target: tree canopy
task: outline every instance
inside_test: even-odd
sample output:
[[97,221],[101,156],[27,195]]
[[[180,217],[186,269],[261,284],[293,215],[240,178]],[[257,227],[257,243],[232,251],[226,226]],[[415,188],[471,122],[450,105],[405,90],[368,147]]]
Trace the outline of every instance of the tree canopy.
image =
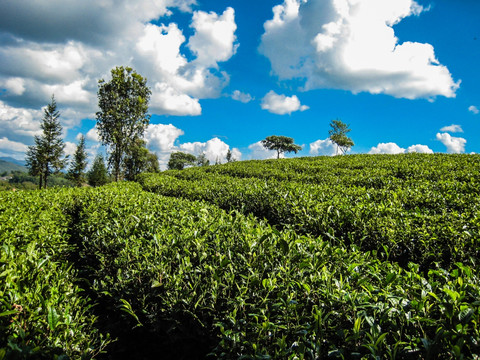
[[157,155],[149,151],[146,147],[146,143],[144,140],[137,138],[131,145],[127,152],[125,159],[125,179],[131,181],[135,180],[137,175],[143,172],[159,172],[159,166],[158,159]]
[[188,166],[193,166],[197,163],[197,158],[193,155],[188,153],[180,152],[173,152],[175,153],[171,153],[169,161],[167,165],[169,170],[170,169],[181,170]]
[[49,175],[53,173],[57,173],[66,166],[66,161],[64,154],[64,149],[65,145],[62,136],[62,127],[59,120],[60,115],[54,96],[52,94],[51,101],[44,110],[44,114],[41,125],[42,135],[34,137],[35,145],[29,146],[26,155],[26,165],[29,170],[29,174],[33,176],[39,176],[39,188],[46,188]]
[[289,137],[284,136],[280,136],[272,135],[274,136],[269,136],[265,139],[261,141],[263,146],[268,149],[277,151],[277,160],[282,153],[294,152],[296,153],[302,150],[301,146],[294,144],[294,139]]
[[329,137],[332,142],[337,146],[336,151],[337,155],[339,150],[344,154],[353,146],[354,146],[354,142],[346,134],[350,132],[349,126],[338,119],[332,120],[330,124],[331,128],[329,131]]
[[96,113],[98,133],[103,144],[109,146],[109,163],[113,168],[113,174],[116,181],[121,179],[124,168],[124,160],[128,150],[133,144],[137,138],[142,138],[145,130],[149,123],[150,115],[147,114],[148,110],[148,105],[151,93],[150,89],[147,87],[145,78],[138,74],[131,67],[117,67],[111,70],[112,79],[108,82],[103,79],[99,80],[99,87],[97,95],[100,111]]

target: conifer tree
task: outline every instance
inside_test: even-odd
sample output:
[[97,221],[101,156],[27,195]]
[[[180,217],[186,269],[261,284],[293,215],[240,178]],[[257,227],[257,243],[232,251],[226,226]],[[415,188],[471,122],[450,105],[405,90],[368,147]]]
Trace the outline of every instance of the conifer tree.
[[85,169],[87,165],[87,154],[85,148],[85,138],[83,134],[82,134],[73,157],[68,173],[68,178],[74,182],[76,186],[81,186],[85,181]]
[[57,173],[66,166],[66,161],[64,154],[64,149],[65,145],[62,136],[62,127],[59,121],[60,114],[57,109],[57,105],[54,96],[52,95],[51,101],[44,110],[44,114],[41,126],[43,133],[39,136],[35,136],[35,145],[30,146],[26,155],[26,165],[31,175],[40,177],[39,182],[39,188],[47,188],[48,176],[53,173]]
[[102,155],[98,154],[95,159],[90,170],[87,174],[88,180],[88,184],[95,187],[103,185],[108,183],[109,179],[107,169]]

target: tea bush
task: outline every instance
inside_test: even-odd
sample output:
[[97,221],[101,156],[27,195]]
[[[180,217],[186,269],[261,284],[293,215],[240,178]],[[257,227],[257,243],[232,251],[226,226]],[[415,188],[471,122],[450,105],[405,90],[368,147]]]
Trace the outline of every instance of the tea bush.
[[[479,258],[479,242],[480,168],[477,156],[461,156],[411,154],[403,156],[363,156],[308,159],[278,160],[278,172],[274,166],[275,161],[227,164],[224,171],[222,166],[188,169],[181,171],[168,171],[161,174],[143,175],[139,180],[143,188],[163,195],[208,201],[224,209],[250,213],[280,228],[292,228],[299,234],[327,237],[346,244],[355,244],[365,251],[377,250],[382,258],[398,262],[405,266],[411,261],[420,264],[422,271],[428,271],[429,265],[439,261],[446,269],[458,262],[473,264],[471,259]],[[278,179],[287,175],[296,181],[282,181]],[[292,168],[297,169],[298,173],[285,171]],[[312,183],[312,179],[320,179],[322,183]],[[236,176],[228,176],[230,171]],[[251,168],[251,177],[247,177]],[[265,169],[261,171],[262,163]]]
[[69,221],[64,210],[72,200],[72,194],[65,191],[54,192],[50,190],[42,192],[0,192],[0,241],[1,245],[0,260],[0,359],[34,359],[91,358],[108,342],[98,332],[94,325],[96,318],[89,313],[90,302],[82,296],[82,291],[77,284],[77,274],[70,264],[66,261],[72,249],[68,241],[67,228]]

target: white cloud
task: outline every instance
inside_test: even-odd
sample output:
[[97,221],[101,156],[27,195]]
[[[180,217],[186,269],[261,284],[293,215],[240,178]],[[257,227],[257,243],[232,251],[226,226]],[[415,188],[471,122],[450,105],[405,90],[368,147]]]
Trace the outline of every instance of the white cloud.
[[232,94],[231,96],[233,100],[239,101],[243,103],[247,103],[253,100],[253,98],[250,94],[246,93],[242,93],[241,91],[237,90],[235,90]]
[[[25,103],[24,107],[36,110],[47,104],[53,92],[62,115],[61,124],[69,128],[79,124],[82,119],[93,116],[97,110],[96,92],[98,88],[97,79],[110,79],[110,69],[121,64],[130,66],[149,80],[147,84],[152,90],[150,109],[151,113],[173,115],[201,115],[200,99],[219,97],[230,76],[219,68],[219,63],[227,61],[234,55],[237,48],[235,14],[231,7],[220,14],[191,11],[195,0],[138,0],[133,2],[128,0],[85,0],[80,3],[74,0],[52,0],[41,4],[34,0],[0,1],[0,32],[6,41],[0,48],[0,86],[5,90],[1,105],[8,111],[7,117],[12,118],[24,110],[17,105]],[[170,21],[167,16],[178,10],[191,12],[193,34],[188,40],[177,24]],[[197,58],[189,61],[184,52],[186,46]]]
[[468,110],[474,114],[479,114],[480,112],[480,110],[475,106],[473,105],[469,107]]
[[67,155],[71,156],[75,153],[77,146],[75,143],[70,142],[66,141],[68,142],[65,142],[65,146],[64,151],[65,155]]
[[392,27],[406,17],[420,14],[424,8],[412,0],[285,0],[283,4],[275,6],[273,19],[266,22],[259,50],[270,60],[273,72],[281,79],[304,79],[304,89],[329,88],[344,89],[356,93],[360,92],[381,93],[403,98],[432,98],[439,96],[454,97],[460,82],[454,82],[448,69],[436,60],[433,46],[409,41],[400,43]]
[[[203,153],[210,162],[210,164],[214,164],[218,162],[224,163],[226,158],[227,153],[230,148],[226,143],[216,137],[204,143],[200,142],[186,143],[179,145],[180,150],[193,154],[197,156]],[[238,149],[234,148],[235,149],[231,149],[232,155],[236,160],[241,160],[242,153]]]
[[34,110],[22,108],[12,107],[1,101],[0,102],[0,127],[2,130],[2,134],[12,139],[22,139],[25,141],[29,138],[33,138],[34,135],[37,135],[41,132],[40,127],[40,119],[42,118],[43,114],[41,110]]
[[467,141],[466,139],[458,137],[452,137],[450,134],[446,133],[436,133],[436,138],[446,146],[448,154],[449,153],[464,153],[465,151],[465,145]]
[[332,156],[336,154],[337,150],[336,149],[336,145],[328,138],[324,140],[318,140],[310,144],[310,148],[309,153],[312,155],[323,155]]
[[145,133],[145,139],[147,142],[147,147],[152,151],[156,153],[159,158],[160,166],[163,170],[167,168],[167,164],[171,153],[177,151],[187,152],[197,156],[204,153],[212,165],[217,161],[225,162],[225,158],[229,148],[233,156],[236,160],[240,160],[242,156],[241,152],[235,148],[231,149],[228,144],[215,137],[205,142],[195,142],[179,143],[178,138],[184,134],[184,131],[171,124],[150,124]]
[[418,144],[416,145],[412,145],[407,148],[406,152],[409,153],[422,153],[433,154],[433,149],[432,151],[429,147],[425,145]]
[[192,27],[196,32],[190,39],[188,45],[190,49],[197,57],[196,62],[201,64],[206,67],[218,67],[217,63],[227,61],[235,54],[238,44],[235,44],[236,40],[235,32],[237,28],[234,17],[235,13],[233,8],[228,7],[220,17],[214,12],[207,13],[202,11],[196,11],[193,16]]
[[14,152],[24,153],[28,150],[28,146],[22,143],[18,142],[12,141],[5,137],[1,137],[3,138],[0,138],[0,149],[9,151]]
[[10,93],[14,95],[22,95],[25,91],[25,83],[24,79],[17,77],[12,77],[14,78],[9,78],[3,81],[2,85],[8,93]]
[[178,138],[179,137],[184,134],[184,131],[178,128],[171,124],[166,125],[164,124],[150,124],[147,129],[145,133],[145,138],[147,145],[155,151],[160,153],[165,152],[170,152],[175,149],[175,143]]
[[[277,158],[277,152],[273,150],[269,150],[264,147],[261,141],[252,144],[248,146],[249,151],[250,149],[249,159],[256,159],[260,160],[267,159],[273,159]],[[279,156],[283,159],[284,155],[282,152]]]
[[451,124],[453,125],[443,127],[439,130],[443,132],[459,133],[463,133],[463,130],[461,126],[459,125]]
[[94,128],[90,129],[87,133],[85,137],[88,140],[99,143],[100,141],[100,137],[96,128],[95,126]]
[[379,143],[376,147],[372,147],[368,153],[369,154],[400,154],[405,153],[406,149],[399,147],[396,143],[390,142],[388,143]]
[[301,104],[297,96],[295,95],[288,97],[284,95],[280,95],[276,94],[273,90],[269,91],[262,100],[261,107],[262,109],[267,110],[272,113],[280,115],[289,114],[296,111],[304,111],[309,109],[309,107]]

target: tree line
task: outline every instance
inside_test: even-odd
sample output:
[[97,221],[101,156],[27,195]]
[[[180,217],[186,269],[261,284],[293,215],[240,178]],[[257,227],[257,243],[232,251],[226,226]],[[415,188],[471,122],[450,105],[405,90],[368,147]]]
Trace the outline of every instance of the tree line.
[[[150,119],[148,108],[151,92],[147,85],[147,80],[131,68],[120,66],[111,70],[111,81],[100,79],[98,83],[99,88],[97,93],[99,110],[96,114],[96,126],[100,140],[107,150],[107,165],[114,180],[134,180],[140,172],[159,172],[159,164],[157,155],[149,151],[143,138]],[[69,160],[65,153],[65,144],[62,138],[62,127],[59,120],[60,114],[58,110],[54,95],[52,95],[51,102],[46,106],[41,124],[42,134],[34,137],[34,145],[29,146],[26,156],[26,164],[30,175],[39,177],[39,188],[46,188],[50,176],[59,172],[66,168]],[[88,180],[89,184],[95,186],[108,182],[108,175],[105,161],[101,155],[97,155],[89,172],[85,172],[87,165],[87,155],[85,147],[85,137],[81,135],[67,172],[67,176],[75,185],[80,186]],[[333,120],[330,125],[332,128],[329,132],[331,141],[336,144],[337,150],[344,154],[355,144],[346,134],[351,130],[340,120]],[[191,166],[205,166],[210,164],[204,153],[197,156],[181,152],[175,152],[170,155],[168,169],[181,169]],[[302,147],[295,144],[291,137],[272,135],[261,141],[266,149],[277,151],[277,159],[284,153],[301,151]],[[227,162],[236,161],[229,149],[226,156]]]

